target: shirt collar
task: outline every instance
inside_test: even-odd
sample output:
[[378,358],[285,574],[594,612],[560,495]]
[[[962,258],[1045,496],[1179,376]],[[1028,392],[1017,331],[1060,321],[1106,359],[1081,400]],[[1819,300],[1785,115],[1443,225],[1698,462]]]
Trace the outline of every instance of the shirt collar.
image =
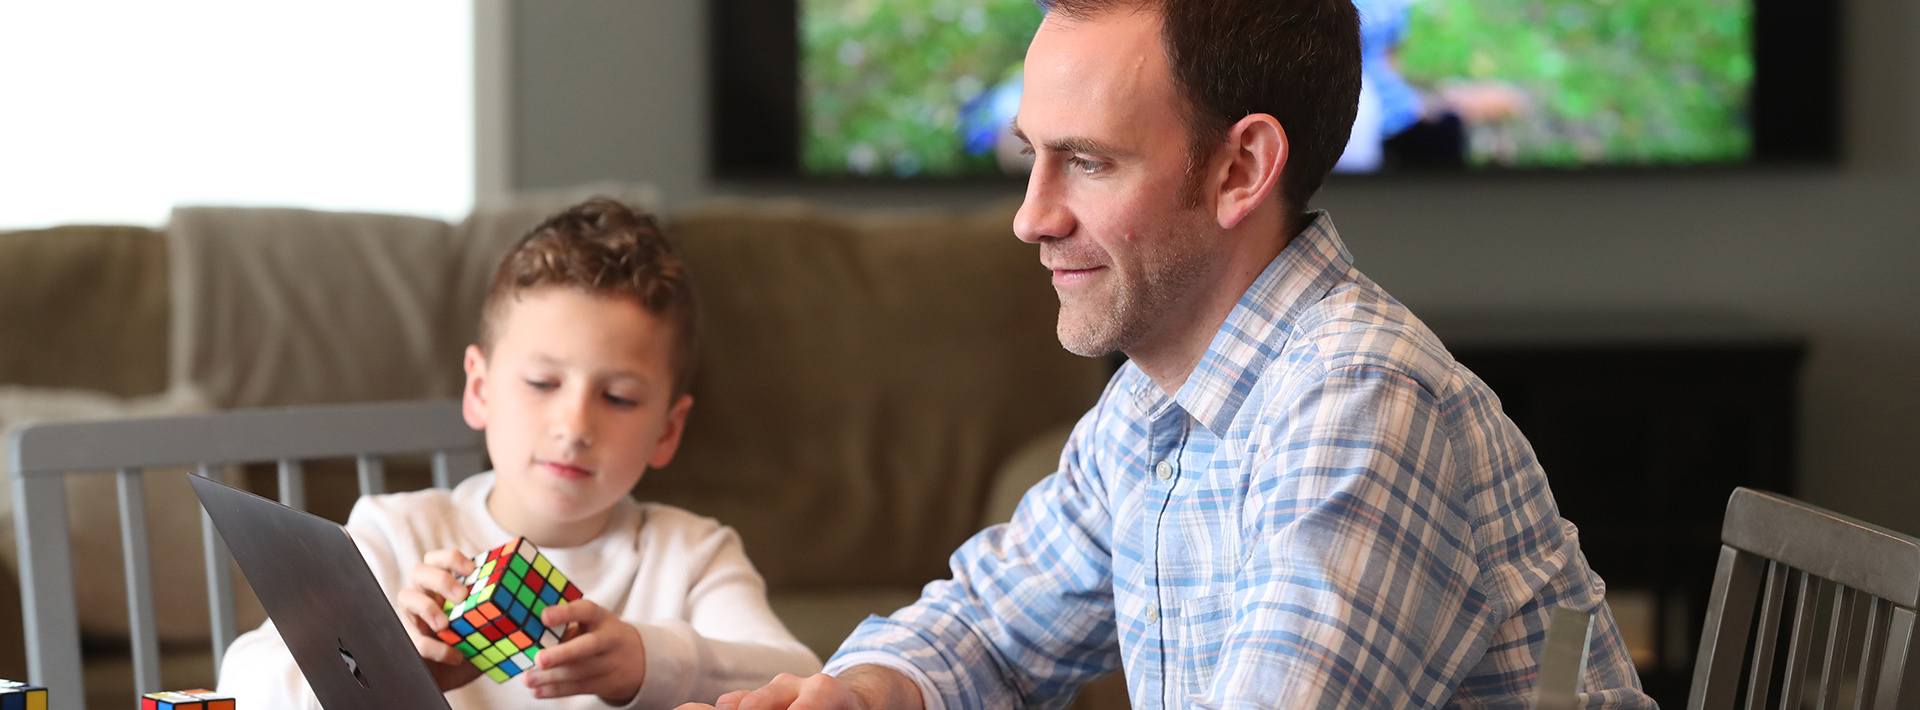
[[[1262,371],[1285,347],[1299,315],[1321,299],[1337,284],[1349,277],[1354,261],[1326,211],[1312,211],[1307,225],[1269,264],[1242,295],[1212,339],[1209,346],[1172,400],[1215,435],[1224,436]],[[1158,387],[1147,381],[1134,392],[1144,410],[1158,414],[1168,403]]]

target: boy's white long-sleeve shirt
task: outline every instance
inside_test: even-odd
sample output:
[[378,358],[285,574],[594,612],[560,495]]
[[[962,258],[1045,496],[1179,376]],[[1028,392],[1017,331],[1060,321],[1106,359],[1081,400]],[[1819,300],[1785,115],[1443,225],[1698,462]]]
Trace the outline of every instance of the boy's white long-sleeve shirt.
[[[626,708],[672,707],[687,701],[710,702],[724,692],[760,687],[778,673],[811,674],[821,667],[819,659],[792,636],[768,606],[763,581],[750,563],[735,532],[713,520],[674,507],[622,499],[603,534],[583,546],[540,550],[596,603],[638,628],[645,646],[647,672],[642,690]],[[451,547],[469,556],[513,540],[515,535],[499,527],[484,504],[495,480],[492,472],[471,477],[452,490],[430,490],[364,497],[353,508],[347,527],[391,604],[425,553]],[[224,655],[218,690],[235,696],[244,708],[316,708],[320,707],[272,622],[240,636]],[[537,701],[520,677],[498,684],[484,677],[446,695],[454,710],[539,707],[588,709],[610,707],[592,695]]]

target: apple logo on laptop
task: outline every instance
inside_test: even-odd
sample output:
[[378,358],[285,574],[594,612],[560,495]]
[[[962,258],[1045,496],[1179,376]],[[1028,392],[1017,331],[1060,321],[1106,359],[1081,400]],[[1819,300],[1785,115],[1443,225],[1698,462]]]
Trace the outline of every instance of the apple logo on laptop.
[[344,644],[342,640],[337,639],[338,652],[352,677],[364,688],[370,689],[370,686],[362,673],[356,660],[350,652],[344,648]]

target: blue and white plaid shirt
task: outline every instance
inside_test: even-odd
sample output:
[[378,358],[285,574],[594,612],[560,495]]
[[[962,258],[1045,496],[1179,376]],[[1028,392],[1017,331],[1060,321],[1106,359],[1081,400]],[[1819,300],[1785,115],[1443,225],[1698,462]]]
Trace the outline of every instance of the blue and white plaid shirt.
[[1240,300],[1179,392],[1169,398],[1138,368],[1126,365],[1075,428],[1055,473],[1027,492],[1011,522],[977,533],[950,558],[953,578],[928,584],[920,600],[888,617],[865,620],[830,662],[828,673],[866,662],[891,666],[916,681],[933,709],[1063,705],[1082,683],[1121,667],[1133,702],[1142,707],[1528,707],[1550,608],[1563,605],[1596,613],[1583,690],[1595,707],[1650,707],[1603,598],[1604,586],[1580,553],[1575,527],[1560,518],[1541,466],[1488,387],[1460,365],[1408,310],[1360,272],[1323,212],[1265,269]]

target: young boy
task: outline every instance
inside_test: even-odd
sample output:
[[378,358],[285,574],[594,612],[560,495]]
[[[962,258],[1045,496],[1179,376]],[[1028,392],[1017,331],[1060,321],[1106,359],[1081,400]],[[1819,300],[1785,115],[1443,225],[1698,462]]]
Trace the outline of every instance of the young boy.
[[[534,229],[505,257],[495,273],[481,316],[480,342],[466,349],[463,412],[468,425],[483,430],[494,471],[470,478],[451,491],[433,490],[373,496],[358,501],[347,525],[436,680],[456,710],[523,707],[544,698],[555,708],[667,707],[762,683],[778,673],[809,674],[821,667],[818,658],[792,637],[767,606],[762,580],[746,558],[736,533],[716,522],[666,505],[635,503],[628,494],[644,473],[673,459],[693,400],[687,392],[695,353],[694,304],[684,263],[650,218],[613,201],[595,199],[556,215]],[[536,668],[506,683],[478,680],[479,672],[434,634],[448,624],[442,602],[466,596],[458,580],[472,569],[469,556],[508,542],[523,535],[583,589],[585,599],[547,609],[540,620],[551,628],[577,625],[565,641],[537,655]],[[270,621],[236,640],[225,656],[219,688],[250,708],[319,707]]]

